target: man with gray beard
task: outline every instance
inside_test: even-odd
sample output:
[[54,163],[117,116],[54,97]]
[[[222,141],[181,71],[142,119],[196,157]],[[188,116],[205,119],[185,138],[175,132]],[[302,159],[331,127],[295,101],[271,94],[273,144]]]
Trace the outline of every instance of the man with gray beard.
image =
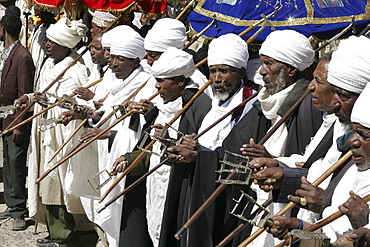
[[[305,79],[303,71],[310,66],[313,61],[314,53],[307,38],[301,34],[290,30],[272,32],[262,45],[260,52],[262,65],[260,72],[265,84],[250,109],[245,107],[242,117],[232,129],[220,146],[212,151],[186,149],[185,145],[199,147],[188,135],[183,146],[174,146],[167,149],[174,154],[170,158],[180,158],[188,162],[197,162],[195,169],[190,215],[196,211],[216,188],[219,185],[214,182],[217,178],[217,174],[212,171],[219,169],[219,160],[223,158],[225,150],[235,153],[241,154],[241,147],[248,142],[253,149],[254,141],[258,142],[267,132],[291,107],[305,91],[309,81]],[[235,185],[229,185],[187,231],[187,236],[183,236],[178,246],[184,246],[185,241],[190,246],[215,246],[235,228],[239,219],[229,214],[234,205],[232,198],[240,197],[240,188],[256,198],[256,192],[247,186]],[[314,108],[311,101],[311,96],[308,96],[294,112],[291,116],[271,137],[265,144],[263,151],[275,156],[282,156],[294,153],[302,153],[312,137],[322,122],[321,113]],[[231,246],[235,246],[250,234],[251,227],[247,227],[233,239]]]

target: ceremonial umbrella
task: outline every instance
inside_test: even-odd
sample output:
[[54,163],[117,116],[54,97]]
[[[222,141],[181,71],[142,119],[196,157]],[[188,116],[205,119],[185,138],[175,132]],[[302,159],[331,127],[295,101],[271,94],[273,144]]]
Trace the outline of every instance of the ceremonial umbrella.
[[[129,5],[134,1],[132,0],[25,0],[30,4],[36,4],[50,10],[64,8],[67,13],[71,13],[75,14],[80,10],[83,5],[96,10],[114,12],[122,12],[126,10]],[[167,15],[167,0],[141,0],[136,3],[135,9],[142,12],[156,15],[161,16]]]
[[[370,21],[370,4],[368,0],[200,0],[188,18],[191,27],[195,32],[199,32],[215,18],[218,20],[218,26],[209,28],[204,34],[204,37],[212,39],[227,33],[233,33],[238,34],[261,19],[262,14],[267,15],[275,10],[275,8],[280,8],[274,17],[269,18],[270,22],[276,27],[276,30],[289,29],[295,30],[307,36],[313,35],[318,39],[328,39],[341,31],[351,20],[351,16],[354,15],[356,28],[361,31]],[[266,27],[256,39],[254,43],[261,43],[272,30]],[[253,32],[249,33],[242,38],[246,40],[259,28],[255,28]],[[347,36],[352,33],[348,32]]]

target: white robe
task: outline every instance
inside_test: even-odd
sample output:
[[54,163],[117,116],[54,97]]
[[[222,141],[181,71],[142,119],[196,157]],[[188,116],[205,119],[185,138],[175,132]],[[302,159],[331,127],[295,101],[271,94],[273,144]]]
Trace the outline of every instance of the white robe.
[[[35,184],[35,180],[45,171],[40,169],[40,166],[46,169],[53,165],[56,160],[58,160],[66,154],[66,150],[71,148],[72,142],[61,151],[51,164],[46,164],[49,159],[76,127],[79,123],[75,121],[66,126],[59,124],[55,127],[46,131],[43,138],[38,129],[39,123],[41,116],[33,120],[29,160],[28,187],[29,212],[30,216],[41,222],[44,222],[43,208],[40,204],[66,205],[69,212],[77,214],[84,213],[80,203],[79,198],[66,193],[66,180],[71,181],[67,176],[69,169],[69,161],[64,163],[46,177],[53,184],[59,184],[59,189],[62,193],[61,198],[54,198],[52,194],[39,198],[40,186]],[[78,62],[74,66],[70,68],[58,82],[47,91],[60,97],[64,94],[71,94],[73,90],[85,85],[87,82],[87,74],[85,66]],[[41,75],[35,89],[40,92],[64,70],[75,58],[76,54],[72,52],[69,56],[55,65],[51,57],[46,61],[41,71]],[[61,112],[65,110],[58,107],[54,107],[46,113],[46,118],[58,117]],[[75,161],[80,164],[81,158],[86,154],[82,151],[74,157]],[[40,105],[36,103],[34,111],[36,113],[42,109]],[[78,177],[80,174],[73,174]],[[46,183],[45,180],[40,183]],[[48,97],[52,100],[52,97]]]

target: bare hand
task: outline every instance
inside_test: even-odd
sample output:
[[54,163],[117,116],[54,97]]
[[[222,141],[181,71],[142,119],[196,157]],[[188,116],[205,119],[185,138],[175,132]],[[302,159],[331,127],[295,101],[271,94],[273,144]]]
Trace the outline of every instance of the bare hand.
[[[254,183],[259,185],[260,188],[266,192],[269,192],[273,190],[279,189],[281,186],[284,175],[284,170],[280,167],[270,167],[272,168],[267,168],[259,171],[255,173],[256,178],[257,177],[262,179],[261,180],[255,179],[254,178]],[[277,181],[274,182],[270,179],[268,178],[273,178]],[[264,181],[263,178],[267,178]]]
[[173,162],[182,162],[187,163],[196,162],[197,158],[197,151],[192,150],[181,144],[178,145],[169,147],[167,150],[166,157],[170,159]]
[[12,138],[13,143],[18,144],[19,142],[20,144],[23,138],[23,132],[19,130],[15,129],[14,131],[13,129]]
[[105,101],[104,97],[103,99],[99,99],[98,101],[93,101],[94,106],[97,111],[102,105],[103,107],[103,102]]
[[[87,141],[99,134],[99,133],[103,131],[102,129],[96,128],[95,127],[90,129],[80,136],[78,140],[82,143]],[[98,139],[105,139],[110,137],[112,133],[111,131],[107,131],[107,132],[100,136]]]
[[[322,189],[313,185],[307,181],[305,177],[302,177],[301,180],[302,181],[301,188],[296,191],[296,196],[288,195],[288,197],[287,197],[290,201],[294,202],[299,206],[306,209],[316,213],[320,213],[320,212],[322,201],[325,191]],[[306,199],[307,203],[305,207],[300,204],[301,197],[307,198]]]
[[[352,242],[359,241],[356,243],[354,243],[354,246],[359,247],[369,247],[370,245],[370,229],[364,228],[365,227],[361,227],[359,228],[346,233],[340,237],[338,238],[336,242]],[[347,245],[350,246],[352,245]]]
[[41,103],[43,102],[47,102],[48,99],[47,98],[45,93],[35,92],[34,93],[34,97],[32,99],[33,102],[36,102],[43,106],[45,106]]
[[72,92],[77,95],[77,97],[86,101],[91,100],[95,95],[95,93],[94,93],[88,89],[86,88],[81,87],[77,89]]
[[20,110],[22,110],[27,107],[24,105],[29,103],[29,98],[25,95],[24,95],[19,98],[14,100],[13,105],[16,107],[20,107]]
[[154,132],[153,137],[158,139],[162,141],[162,139],[164,143],[167,144],[167,141],[164,141],[164,139],[169,139],[170,137],[167,129],[165,129],[163,125],[159,124],[155,124],[151,126],[154,130]]
[[251,159],[259,157],[262,157],[273,158],[273,157],[266,149],[263,145],[256,144],[253,139],[252,137],[249,144],[243,144],[240,150],[243,156],[249,156]]
[[146,99],[143,99],[138,102],[125,102],[124,105],[126,107],[126,111],[128,112],[132,110],[134,111],[134,113],[144,114],[146,113],[154,107],[154,104],[150,101]]
[[352,191],[350,191],[350,197],[345,203],[340,206],[339,205],[339,210],[345,214],[349,219],[353,228],[358,228],[367,225],[369,222],[369,215],[370,211],[367,202],[357,195]]
[[127,166],[126,167],[127,161],[125,157],[125,155],[124,157],[123,155],[119,157],[114,163],[112,167],[111,175],[117,175],[117,173],[121,173],[125,170]]
[[274,216],[270,219],[273,221],[274,227],[267,227],[267,231],[272,234],[275,238],[282,240],[288,238],[287,233],[293,229],[298,229],[300,225],[300,221],[296,218],[292,218],[284,216]]
[[271,158],[254,158],[248,163],[251,165],[256,169],[256,171],[266,168],[277,167],[279,166],[279,162],[278,161]]

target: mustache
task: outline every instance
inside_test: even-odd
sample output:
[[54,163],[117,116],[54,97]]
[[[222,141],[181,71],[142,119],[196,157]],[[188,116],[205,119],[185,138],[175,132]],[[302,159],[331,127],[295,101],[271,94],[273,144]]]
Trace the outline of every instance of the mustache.
[[220,84],[214,84],[211,86],[215,89],[222,89],[227,90],[226,84],[225,86],[223,83],[218,83]]

